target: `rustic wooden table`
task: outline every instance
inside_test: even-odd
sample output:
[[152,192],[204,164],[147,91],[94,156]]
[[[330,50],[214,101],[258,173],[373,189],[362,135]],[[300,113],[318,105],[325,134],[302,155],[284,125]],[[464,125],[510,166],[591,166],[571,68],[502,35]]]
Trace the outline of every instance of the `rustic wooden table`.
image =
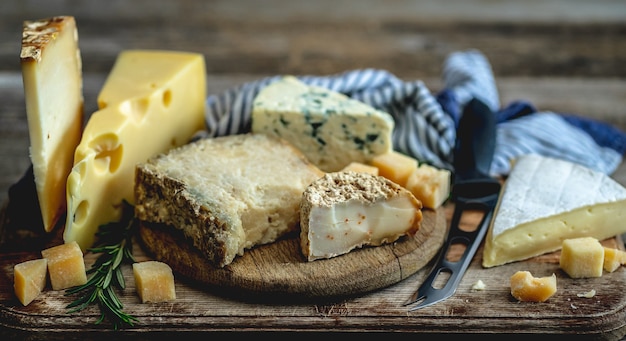
[[[274,74],[310,74],[323,75],[361,68],[383,68],[406,80],[422,79],[434,93],[441,88],[442,61],[450,52],[472,48],[482,51],[491,62],[503,105],[518,99],[528,100],[540,109],[579,114],[605,121],[626,131],[626,38],[626,3],[620,0],[578,1],[555,0],[541,1],[447,1],[444,6],[440,1],[360,1],[324,0],[313,2],[297,2],[284,0],[248,1],[139,0],[130,2],[122,0],[96,1],[35,1],[3,0],[0,8],[0,203],[7,199],[9,186],[18,180],[28,167],[28,134],[19,60],[21,21],[59,15],[73,15],[77,19],[83,63],[85,110],[87,116],[96,109],[96,96],[118,53],[125,49],[145,48],[181,50],[201,53],[206,57],[209,93],[215,93],[246,81]],[[626,185],[626,164],[622,164],[612,177]],[[609,334],[606,339],[623,338],[626,329],[622,328]],[[219,323],[225,329],[238,328],[225,320]],[[345,323],[332,312],[325,311],[318,314],[337,317],[338,324]],[[364,324],[355,328],[364,331],[378,329]],[[476,326],[465,320],[471,334],[477,332]],[[265,315],[269,330],[278,325]],[[343,306],[346,315],[350,315],[350,306]],[[626,319],[624,308],[616,313]],[[426,328],[432,333],[446,329]],[[303,324],[293,322],[292,327],[296,329]],[[355,326],[368,319],[356,320]]]

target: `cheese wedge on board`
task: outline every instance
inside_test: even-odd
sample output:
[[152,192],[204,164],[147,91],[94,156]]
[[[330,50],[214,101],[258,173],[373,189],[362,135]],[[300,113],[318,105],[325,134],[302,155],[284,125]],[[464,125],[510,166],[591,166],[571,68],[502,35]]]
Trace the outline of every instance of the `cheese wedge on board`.
[[485,240],[482,265],[487,268],[526,259],[560,249],[563,240],[582,237],[594,237],[600,241],[626,232],[626,188],[604,174],[567,161],[530,154],[519,157],[515,162],[509,176],[504,185]]
[[392,136],[394,125],[393,118],[387,113],[376,109],[362,102],[322,87],[310,86],[291,76],[286,76],[263,88],[254,100],[252,114],[252,132],[268,134],[280,137],[288,141],[304,153],[311,162],[325,172],[339,171],[352,162],[368,163],[374,156],[392,151]]
[[393,242],[406,235],[412,236],[419,230],[422,219],[421,202],[415,198],[411,192],[384,177],[360,172],[345,171],[329,173],[313,182],[305,190],[302,196],[300,212],[300,239],[302,252],[308,261],[335,257],[365,246],[378,246]]
[[44,230],[50,233],[66,209],[66,180],[73,163],[74,151],[80,140],[83,123],[82,62],[78,44],[78,35],[75,19],[70,16],[58,16],[45,19],[24,22],[23,26],[20,57],[30,141],[30,154]]
[[92,114],[83,132],[82,139],[75,152],[74,165],[67,181],[67,219],[64,234],[65,242],[76,241],[83,250],[92,246],[98,226],[119,220],[122,212],[122,200],[134,204],[134,179],[135,165],[156,154],[187,143],[193,135],[204,128],[204,101],[206,94],[206,82],[204,58],[201,54],[173,51],[127,50],[120,54],[98,97],[99,110]]

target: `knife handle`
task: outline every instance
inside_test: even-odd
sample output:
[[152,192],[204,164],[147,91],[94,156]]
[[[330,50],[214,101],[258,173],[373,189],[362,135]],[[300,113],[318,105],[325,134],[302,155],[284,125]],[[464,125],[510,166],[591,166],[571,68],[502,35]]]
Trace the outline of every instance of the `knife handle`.
[[455,182],[461,181],[466,179],[483,178],[490,178],[490,169],[495,149],[496,139],[496,121],[495,116],[489,107],[478,99],[474,98],[468,102],[459,121],[455,146],[454,159]]

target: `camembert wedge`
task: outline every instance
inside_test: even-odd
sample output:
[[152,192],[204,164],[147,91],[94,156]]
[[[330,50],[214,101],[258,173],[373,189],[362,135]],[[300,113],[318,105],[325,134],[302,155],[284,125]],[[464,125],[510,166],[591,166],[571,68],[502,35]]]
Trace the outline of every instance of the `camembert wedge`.
[[491,267],[529,258],[561,249],[563,240],[582,237],[592,237],[601,240],[626,232],[626,188],[604,174],[567,161],[531,154],[519,157],[515,162],[510,174],[503,187],[495,213],[486,237],[482,263],[484,267]]
[[20,57],[30,141],[30,154],[44,230],[50,232],[65,212],[66,206],[66,180],[73,164],[74,151],[80,140],[83,122],[82,63],[78,43],[78,36],[75,19],[70,16],[59,16],[35,21],[25,21],[23,27]]
[[325,172],[334,172],[342,169],[352,162],[368,163],[374,156],[392,151],[392,136],[394,125],[393,118],[387,113],[376,109],[362,102],[322,87],[310,86],[291,76],[286,76],[265,87],[254,99],[252,114],[252,132],[274,135],[287,140],[304,153],[311,162]]
[[206,81],[204,57],[200,54],[174,51],[127,50],[120,54],[98,97],[99,110],[92,114],[84,130],[81,142],[76,149],[74,165],[67,181],[67,219],[64,234],[65,242],[76,241],[83,250],[92,246],[98,226],[117,221],[121,218],[123,200],[134,204],[134,183],[135,165],[156,154],[187,143],[193,135],[204,128],[204,102],[206,94]]
[[422,218],[422,203],[414,197],[412,193],[399,185],[383,177],[367,173],[346,171],[330,173],[315,181],[304,191],[301,203],[300,216],[301,233],[300,237],[302,253],[310,261],[338,256],[367,245],[376,246],[393,242],[405,235],[413,235],[419,230]]

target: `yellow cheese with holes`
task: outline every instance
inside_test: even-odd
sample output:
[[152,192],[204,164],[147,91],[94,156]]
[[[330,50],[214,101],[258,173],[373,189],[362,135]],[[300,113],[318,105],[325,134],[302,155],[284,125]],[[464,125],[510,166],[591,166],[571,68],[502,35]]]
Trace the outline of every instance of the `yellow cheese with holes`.
[[407,180],[411,174],[418,166],[418,161],[414,158],[394,150],[390,152],[374,156],[369,164],[378,168],[379,170],[379,175],[384,177],[404,187],[406,184]]
[[75,163],[67,181],[67,202],[68,212],[64,235],[65,242],[76,241],[84,251],[93,244],[98,226],[120,220],[122,201],[134,203],[134,179],[135,165],[154,155],[189,142],[193,135],[204,128],[204,114],[206,90],[206,82],[204,58],[201,54],[171,51],[129,50],[120,54],[98,97],[99,110],[92,114],[84,130],[82,139],[75,152]]
[[510,288],[512,296],[516,298],[518,301],[531,302],[545,302],[557,292],[557,284],[555,273],[550,276],[535,278],[529,271],[519,271],[510,277]]
[[19,301],[25,306],[29,304],[42,292],[45,287],[47,278],[47,259],[43,258],[25,261],[14,266],[14,291]]
[[626,265],[626,252],[621,250],[616,249],[607,247],[604,247],[604,259],[603,268],[608,272],[613,272],[618,269],[622,265]]
[[145,261],[132,264],[137,293],[143,303],[155,303],[171,301],[176,299],[175,283],[173,273],[171,267],[165,263],[157,261]]
[[48,271],[52,288],[54,290],[61,290],[75,286],[85,284],[87,280],[85,265],[82,251],[76,242],[69,242],[45,249],[41,251],[42,257],[47,260]]
[[20,57],[30,141],[30,154],[44,230],[50,232],[65,212],[66,208],[66,180],[73,163],[74,150],[79,143],[83,122],[82,65],[78,42],[78,37],[75,19],[70,16],[60,16],[33,21],[25,21],[23,27]]
[[572,278],[584,278],[601,277],[603,272],[604,258],[604,248],[597,239],[590,237],[582,237],[580,238],[567,239],[563,241],[559,263],[561,268]]

